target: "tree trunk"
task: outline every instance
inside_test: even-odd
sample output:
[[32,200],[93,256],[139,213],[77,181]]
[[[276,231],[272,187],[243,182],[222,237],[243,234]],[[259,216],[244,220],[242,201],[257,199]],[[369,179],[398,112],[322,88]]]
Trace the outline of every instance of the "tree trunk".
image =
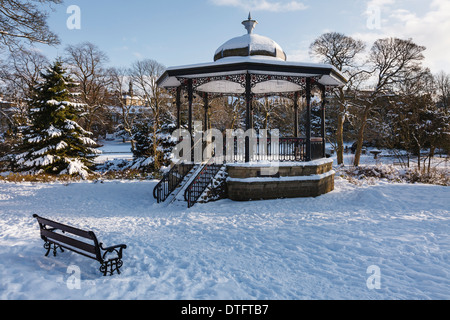
[[338,91],[340,91],[339,95],[340,99],[339,106],[338,121],[336,134],[337,146],[337,161],[338,165],[344,165],[344,139],[343,135],[345,118],[345,98],[343,89],[342,88]]
[[354,166],[358,167],[360,163],[360,159],[363,147],[364,137],[365,128],[367,123],[368,116],[370,112],[371,108],[371,103],[368,103],[365,108],[362,119],[361,120],[362,122],[358,133],[357,148],[355,153]]
[[337,161],[338,165],[343,165],[344,163],[344,149],[343,130],[344,120],[345,116],[343,115],[344,109],[343,111],[343,106],[341,106],[339,111],[338,120],[337,130],[336,134],[337,144],[337,151],[336,149],[337,155]]
[[153,128],[153,147],[154,163],[154,167],[155,171],[160,171],[158,170],[162,167],[161,166],[159,159],[159,153],[158,149],[159,143],[157,135],[160,127],[159,120],[159,107],[157,103],[156,102],[155,111],[155,116]]
[[418,170],[421,174],[421,152],[420,154],[421,149],[422,148],[418,147],[418,156],[417,154],[418,160]]
[[434,159],[435,152],[435,148],[436,147],[432,146],[430,148],[429,158],[428,165],[428,174],[430,174],[431,168],[431,161],[433,157]]
[[263,128],[267,130],[268,129],[269,113],[270,112],[265,112],[265,116]]

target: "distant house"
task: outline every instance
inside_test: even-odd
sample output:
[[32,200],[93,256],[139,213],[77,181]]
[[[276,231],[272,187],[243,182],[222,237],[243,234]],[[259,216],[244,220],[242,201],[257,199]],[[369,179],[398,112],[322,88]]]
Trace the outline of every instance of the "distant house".
[[134,93],[132,82],[130,80],[129,89],[126,93],[115,92],[110,96],[112,96],[110,106],[108,106],[113,121],[117,126],[120,122],[120,119],[123,117],[124,113],[130,116],[139,115],[144,115],[148,112],[148,108],[146,100],[141,96]]

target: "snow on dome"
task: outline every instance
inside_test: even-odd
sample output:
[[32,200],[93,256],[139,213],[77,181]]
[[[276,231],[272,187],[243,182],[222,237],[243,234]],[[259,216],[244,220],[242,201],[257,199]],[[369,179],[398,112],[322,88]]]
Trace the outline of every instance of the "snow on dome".
[[275,57],[281,60],[286,61],[286,55],[283,50],[276,42],[269,38],[256,34],[247,34],[240,37],[237,37],[230,40],[217,49],[214,59],[216,61],[222,58],[230,57],[235,56],[264,56]]
[[228,41],[216,50],[214,58],[214,61],[224,58],[229,57],[241,56],[245,57],[252,56],[258,56],[273,57],[285,61],[287,60],[286,54],[278,44],[270,38],[253,33],[253,30],[257,23],[257,21],[251,19],[251,15],[249,15],[249,19],[241,23],[246,27],[248,34],[234,38]]

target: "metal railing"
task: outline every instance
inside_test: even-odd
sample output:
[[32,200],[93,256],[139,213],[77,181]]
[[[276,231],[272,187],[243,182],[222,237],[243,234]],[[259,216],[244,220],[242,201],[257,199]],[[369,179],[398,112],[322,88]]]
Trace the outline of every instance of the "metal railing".
[[327,156],[324,154],[324,142],[323,138],[312,138],[311,141],[311,160],[317,160],[323,158]]
[[[252,146],[251,161],[278,161],[282,162],[295,161],[307,161],[306,146],[306,138],[279,138],[275,144],[269,137],[266,144],[261,143],[262,139],[258,139]],[[181,163],[173,166],[169,172],[165,174],[160,182],[154,188],[153,195],[157,200],[158,203],[165,201],[169,196],[180,184],[186,176],[194,167],[194,163]],[[192,207],[198,200],[201,195],[205,190],[222,166],[216,163],[216,158],[213,156],[202,169],[187,188],[184,195],[185,199],[188,203],[188,207]],[[243,142],[236,137],[234,141],[233,155],[227,154],[227,148],[224,143],[223,155],[226,162],[245,162],[245,141]],[[323,149],[324,142],[322,138],[311,138],[311,160],[324,158]],[[277,150],[279,152],[272,152]]]
[[[175,190],[181,183],[190,171],[194,168],[195,164],[192,162],[183,161],[175,165],[165,174],[161,180],[155,187],[153,191],[153,195],[157,202],[158,203],[164,202]],[[202,140],[198,140],[191,148],[191,155],[193,153],[198,144],[202,144],[204,142]],[[183,139],[183,137],[180,137],[180,143]]]
[[158,203],[164,202],[169,196],[180,184],[189,172],[195,166],[192,164],[187,164],[181,163],[183,164],[175,164],[170,170],[170,171],[165,174],[162,179],[155,187],[153,191],[153,195],[157,202]]
[[216,175],[221,169],[222,165],[216,163],[215,159],[216,158],[212,157],[193,180],[190,185],[186,188],[184,196],[185,200],[188,204],[188,208],[189,208],[195,205],[201,196],[208,186],[213,180]]
[[[251,145],[250,156],[250,161],[278,161],[282,162],[295,161],[307,161],[306,144],[306,138],[281,138],[274,144],[269,137],[266,144],[264,144],[262,139],[258,139]],[[235,136],[234,143],[234,149],[227,152],[227,146],[224,144],[224,155],[227,162],[245,162],[245,142],[243,139],[239,140]],[[311,141],[311,160],[320,159],[324,157],[323,152],[323,138],[313,138]]]

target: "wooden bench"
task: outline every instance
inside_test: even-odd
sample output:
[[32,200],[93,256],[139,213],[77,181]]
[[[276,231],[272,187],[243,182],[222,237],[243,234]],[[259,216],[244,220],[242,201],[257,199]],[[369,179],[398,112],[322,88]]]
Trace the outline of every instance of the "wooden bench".
[[32,216],[37,219],[39,224],[41,237],[45,242],[44,247],[47,251],[45,256],[49,255],[51,250],[56,257],[58,248],[62,252],[64,252],[63,248],[74,252],[89,258],[96,260],[101,263],[100,270],[105,277],[108,273],[112,276],[116,270],[119,275],[123,264],[122,257],[122,251],[128,247],[125,244],[104,248],[102,243],[99,243],[95,234],[91,231],[86,231],[69,226],[47,219],[41,217],[37,215]]

